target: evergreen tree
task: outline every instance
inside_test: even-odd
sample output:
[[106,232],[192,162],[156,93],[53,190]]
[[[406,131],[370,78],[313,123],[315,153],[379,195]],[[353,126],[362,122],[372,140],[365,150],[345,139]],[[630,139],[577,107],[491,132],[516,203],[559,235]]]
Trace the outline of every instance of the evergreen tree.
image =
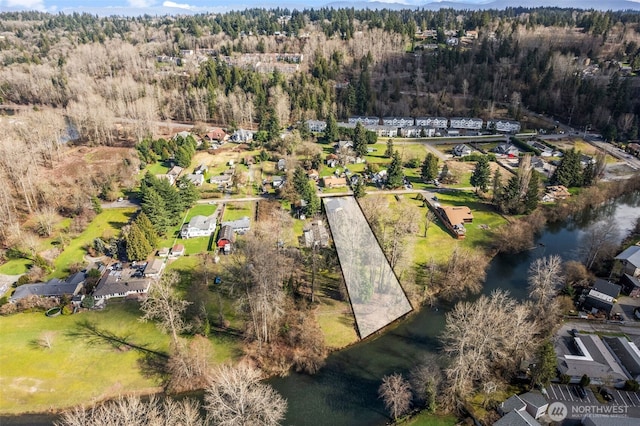
[[490,177],[490,170],[489,161],[487,156],[481,156],[477,162],[471,177],[470,182],[476,189],[476,192],[479,188],[481,192],[486,192],[488,188]]
[[427,154],[421,168],[421,178],[424,182],[428,182],[433,180],[437,177],[438,165],[438,157],[431,153],[427,153]]
[[339,137],[339,133],[336,121],[333,113],[330,113],[327,119],[327,125],[325,129],[325,139],[330,143],[338,141]]
[[125,238],[126,246],[126,252],[127,258],[131,261],[138,261],[146,259],[151,253],[153,249],[136,223],[132,223],[128,232]]
[[402,186],[403,182],[403,174],[402,165],[399,153],[396,150],[393,154],[392,159],[387,171],[387,185],[391,188],[397,188]]
[[393,140],[390,137],[387,142],[386,149],[384,155],[385,157],[390,158],[391,158],[394,152]]
[[362,124],[358,122],[354,130],[353,145],[354,143],[354,151],[356,152],[357,156],[362,157],[366,156],[367,152],[367,145],[366,130]]
[[190,166],[191,160],[191,156],[187,148],[183,146],[179,148],[178,149],[175,154],[175,159],[177,163],[180,167],[186,168]]
[[583,181],[582,170],[580,163],[580,159],[581,153],[573,148],[564,152],[564,155],[553,176],[552,177],[552,181],[557,184],[563,185],[567,187],[572,187],[581,186]]
[[[169,223],[175,225],[182,219],[182,212],[187,208],[180,196],[176,187],[171,185],[169,181],[163,179],[158,182],[155,188],[164,201],[165,208],[168,214]],[[150,220],[154,221],[149,217]]]
[[320,198],[318,197],[311,181],[307,182],[308,187],[307,194],[308,198],[307,203],[305,210],[305,214],[310,217],[315,216],[319,212],[321,207]]
[[294,171],[292,179],[292,182],[296,191],[303,199],[305,194],[308,189],[308,185],[309,179],[307,175],[302,167],[298,166]]
[[553,345],[550,341],[546,341],[539,349],[537,355],[537,361],[532,372],[532,386],[540,384],[544,386],[548,385],[551,379],[555,377],[557,373],[557,360]]
[[517,213],[518,205],[520,201],[520,195],[519,178],[516,176],[512,176],[509,180],[507,184],[500,192],[498,200],[498,205],[499,209],[503,212],[507,212],[513,214]]
[[594,183],[596,176],[596,168],[594,163],[590,161],[589,161],[586,166],[583,170],[582,175],[582,186],[590,186]]
[[366,190],[364,182],[362,181],[362,177],[359,176],[356,182],[352,185],[352,189],[354,197],[357,198],[361,198],[365,196],[366,194]]
[[158,235],[153,225],[147,216],[144,212],[140,212],[136,218],[135,222],[144,235],[146,239],[152,247],[157,247],[159,241]]
[[524,205],[525,213],[530,213],[535,210],[538,204],[539,196],[539,174],[534,170],[532,173],[524,199]]
[[144,190],[141,206],[142,210],[148,218],[159,235],[165,235],[170,223],[170,218],[164,200],[154,188],[150,187]]
[[178,182],[178,193],[183,209],[189,208],[193,206],[196,201],[200,198],[200,192],[196,186],[190,181],[185,177],[181,177]]

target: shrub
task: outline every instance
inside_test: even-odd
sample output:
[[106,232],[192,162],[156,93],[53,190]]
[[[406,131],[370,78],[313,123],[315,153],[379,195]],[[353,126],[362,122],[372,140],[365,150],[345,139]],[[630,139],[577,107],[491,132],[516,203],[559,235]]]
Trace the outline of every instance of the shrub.
[[16,282],[16,286],[20,286],[26,284],[27,284],[31,281],[29,276],[28,274],[24,274],[20,276]]
[[571,376],[570,376],[566,374],[561,374],[560,377],[560,383],[565,384],[569,384],[571,380]]
[[63,306],[62,310],[62,314],[65,315],[71,315],[73,312],[73,308],[68,304],[67,304]]
[[625,383],[624,390],[636,392],[640,390],[640,384],[635,380],[627,380]]

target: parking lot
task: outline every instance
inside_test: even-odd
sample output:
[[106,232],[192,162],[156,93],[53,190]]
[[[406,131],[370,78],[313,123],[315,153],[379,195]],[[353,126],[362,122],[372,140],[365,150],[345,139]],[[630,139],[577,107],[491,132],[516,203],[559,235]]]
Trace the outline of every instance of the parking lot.
[[[562,385],[552,384],[547,389],[550,401],[555,401],[581,403],[592,405],[602,405],[596,398],[590,388],[585,388],[586,396],[585,398],[579,398],[577,390],[578,385]],[[612,405],[619,405],[629,407],[640,407],[640,393],[636,392],[631,392],[614,389],[609,389],[614,398],[615,399],[607,404]]]

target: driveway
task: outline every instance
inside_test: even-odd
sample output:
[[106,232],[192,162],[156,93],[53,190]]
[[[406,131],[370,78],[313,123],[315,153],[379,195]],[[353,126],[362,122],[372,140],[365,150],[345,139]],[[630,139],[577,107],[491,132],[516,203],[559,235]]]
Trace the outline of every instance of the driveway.
[[0,274],[0,297],[6,294],[9,290],[12,284],[18,280],[18,278],[22,275],[8,275]]

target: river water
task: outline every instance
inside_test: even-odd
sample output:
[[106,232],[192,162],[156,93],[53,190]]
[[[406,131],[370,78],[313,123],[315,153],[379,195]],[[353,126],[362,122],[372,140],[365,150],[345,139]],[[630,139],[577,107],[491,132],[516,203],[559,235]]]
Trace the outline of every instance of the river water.
[[[289,405],[285,425],[308,425],[384,425],[388,420],[384,407],[377,394],[377,389],[383,376],[395,372],[407,373],[414,365],[426,356],[437,360],[439,346],[438,336],[443,328],[447,306],[440,306],[437,310],[425,308],[402,323],[375,339],[365,341],[333,354],[327,359],[326,366],[314,376],[293,373],[287,377],[271,379],[270,383],[288,400]],[[601,220],[615,220],[620,230],[619,241],[633,227],[636,218],[640,217],[640,194],[636,193],[592,211],[586,212],[573,220],[548,226],[536,241],[536,248],[523,253],[498,255],[491,262],[483,292],[487,294],[498,288],[507,290],[518,299],[526,297],[527,271],[531,262],[539,257],[558,254],[565,260],[577,259],[580,240],[589,227]]]
[[[378,398],[377,391],[383,376],[395,372],[407,373],[414,365],[426,356],[437,360],[439,345],[438,337],[444,325],[445,316],[448,306],[443,305],[432,309],[426,308],[376,338],[366,340],[329,356],[325,366],[320,372],[312,376],[295,373],[283,378],[275,378],[268,381],[289,401],[285,425],[330,425],[369,426],[386,424],[388,418],[382,403]],[[615,220],[620,230],[619,240],[634,226],[636,218],[640,217],[640,193],[635,193],[595,210],[584,213],[570,221],[548,225],[536,242],[536,248],[523,253],[498,255],[491,262],[483,292],[487,294],[497,288],[509,290],[512,296],[521,299],[526,297],[526,280],[529,264],[538,257],[559,254],[564,260],[577,259],[577,248],[582,237],[589,227],[601,220]],[[0,424],[46,425],[55,420],[50,416],[27,415],[0,419]]]

